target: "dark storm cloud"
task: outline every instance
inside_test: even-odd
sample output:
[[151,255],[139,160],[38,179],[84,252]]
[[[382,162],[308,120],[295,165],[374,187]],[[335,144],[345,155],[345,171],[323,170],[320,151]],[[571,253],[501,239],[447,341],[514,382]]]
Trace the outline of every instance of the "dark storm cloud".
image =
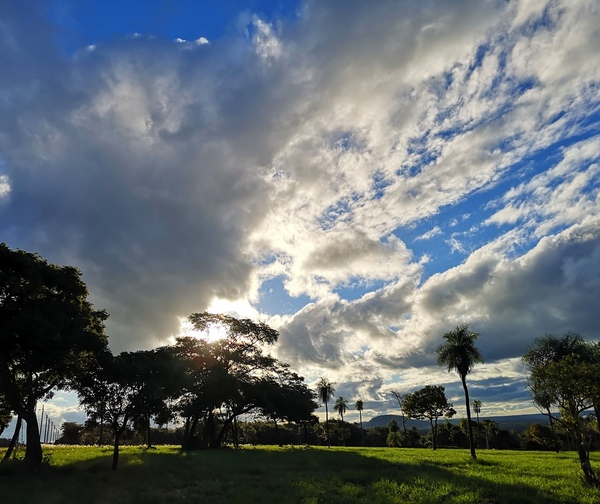
[[[64,60],[55,46],[51,26],[12,3],[9,11],[3,11],[0,36],[6,49],[0,58],[1,119],[0,164],[11,188],[2,209],[1,236],[12,246],[40,252],[51,261],[74,264],[82,269],[96,305],[111,312],[110,330],[114,347],[125,348],[151,345],[178,332],[178,317],[206,308],[214,296],[238,299],[248,291],[251,262],[244,250],[247,234],[263,216],[266,188],[258,168],[268,148],[256,142],[256,125],[268,118],[264,85],[242,89],[219,82],[214,75],[235,70],[220,63],[207,46],[183,52],[164,40],[125,39],[82,52],[70,61]],[[236,70],[243,73],[246,67],[240,64]]]

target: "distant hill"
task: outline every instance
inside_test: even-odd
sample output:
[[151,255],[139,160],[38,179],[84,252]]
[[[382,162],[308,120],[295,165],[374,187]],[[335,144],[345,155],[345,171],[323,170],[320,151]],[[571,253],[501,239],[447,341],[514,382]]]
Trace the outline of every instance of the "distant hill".
[[[519,432],[526,430],[528,426],[534,423],[539,423],[543,425],[549,425],[548,419],[545,415],[539,414],[528,414],[524,415],[515,415],[484,417],[479,416],[481,421],[484,418],[488,418],[498,423],[501,429],[512,430]],[[402,424],[402,419],[401,415],[380,415],[362,424],[364,428],[387,426],[392,419],[396,419],[401,426]],[[406,423],[408,429],[414,426],[420,431],[425,430],[429,430],[429,423],[426,421],[408,420]],[[449,421],[455,424],[459,423],[461,417],[455,417]],[[446,419],[440,419],[442,424]]]

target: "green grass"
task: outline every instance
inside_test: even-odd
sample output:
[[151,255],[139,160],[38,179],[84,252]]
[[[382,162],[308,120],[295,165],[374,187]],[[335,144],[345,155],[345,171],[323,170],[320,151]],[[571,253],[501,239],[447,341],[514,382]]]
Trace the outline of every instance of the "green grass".
[[[110,471],[112,449],[96,447],[65,447],[45,447],[44,453],[50,462],[38,473],[32,475],[14,463],[0,465],[0,501],[4,504],[21,503],[36,504],[81,503],[98,504],[141,503],[156,504],[179,503],[292,503],[296,504],[413,503],[545,503],[595,504],[600,502],[600,491],[584,487],[580,480],[579,465],[575,453],[495,451],[479,450],[477,461],[470,461],[468,450],[446,450],[363,448],[295,448],[262,447],[181,453],[177,447],[163,447],[148,451],[141,447],[122,447],[119,471]],[[595,467],[600,467],[600,454],[593,454],[592,460]]]

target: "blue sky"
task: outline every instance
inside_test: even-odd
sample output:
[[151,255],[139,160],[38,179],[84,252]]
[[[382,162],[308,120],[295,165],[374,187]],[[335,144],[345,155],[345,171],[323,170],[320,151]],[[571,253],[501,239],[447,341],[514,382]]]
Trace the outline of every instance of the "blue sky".
[[[192,312],[211,310],[264,320],[281,332],[274,353],[313,383],[322,375],[336,383],[338,396],[364,399],[366,417],[395,411],[389,391],[410,392],[426,384],[443,384],[460,412],[463,402],[459,378],[435,366],[435,349],[445,332],[465,322],[482,335],[477,342],[486,360],[470,377],[473,398],[481,399],[483,415],[533,412],[519,358],[539,334],[577,331],[590,340],[600,339],[597,300],[600,296],[600,133],[600,6],[592,0],[538,1],[326,2],[59,1],[6,2],[0,14],[0,237],[10,246],[38,252],[51,261],[80,267],[95,305],[111,313],[107,328],[113,351],[134,350],[168,343],[180,330],[181,320]],[[48,407],[57,419],[77,415],[72,398],[61,395]]]

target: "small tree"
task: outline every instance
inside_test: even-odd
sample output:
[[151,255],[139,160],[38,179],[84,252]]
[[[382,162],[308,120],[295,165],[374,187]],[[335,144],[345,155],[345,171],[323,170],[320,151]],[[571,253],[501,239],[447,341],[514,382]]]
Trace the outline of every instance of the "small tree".
[[479,415],[481,411],[481,407],[482,403],[481,401],[477,399],[472,401],[473,410],[476,414],[477,420],[478,425],[479,423]]
[[476,460],[476,455],[471,418],[468,388],[466,382],[466,377],[472,370],[476,363],[483,363],[483,357],[477,348],[474,343],[480,334],[470,331],[468,325],[456,326],[458,327],[442,336],[447,341],[436,349],[438,365],[446,367],[448,371],[456,371],[460,378],[464,391],[467,416],[470,448],[472,458]]
[[438,386],[428,385],[423,388],[411,394],[406,395],[404,405],[407,416],[414,419],[421,420],[429,420],[431,429],[433,450],[436,450],[437,444],[438,419],[442,417],[450,418],[456,413],[451,403],[448,403],[443,386]]
[[500,429],[498,423],[490,419],[485,418],[481,423],[485,438],[486,442],[486,449],[490,450],[490,440],[499,433]]
[[57,441],[57,443],[62,444],[73,445],[77,445],[81,444],[82,440],[82,432],[84,428],[83,426],[75,422],[64,422],[61,427],[61,435]]
[[391,419],[388,425],[388,435],[386,441],[387,446],[392,447],[400,447],[402,444],[402,437],[397,420]]
[[391,393],[397,401],[401,412],[403,429],[405,435],[405,437],[407,433],[406,424],[406,418],[404,410],[404,403],[405,395],[404,395],[399,392],[393,390],[389,393]]

